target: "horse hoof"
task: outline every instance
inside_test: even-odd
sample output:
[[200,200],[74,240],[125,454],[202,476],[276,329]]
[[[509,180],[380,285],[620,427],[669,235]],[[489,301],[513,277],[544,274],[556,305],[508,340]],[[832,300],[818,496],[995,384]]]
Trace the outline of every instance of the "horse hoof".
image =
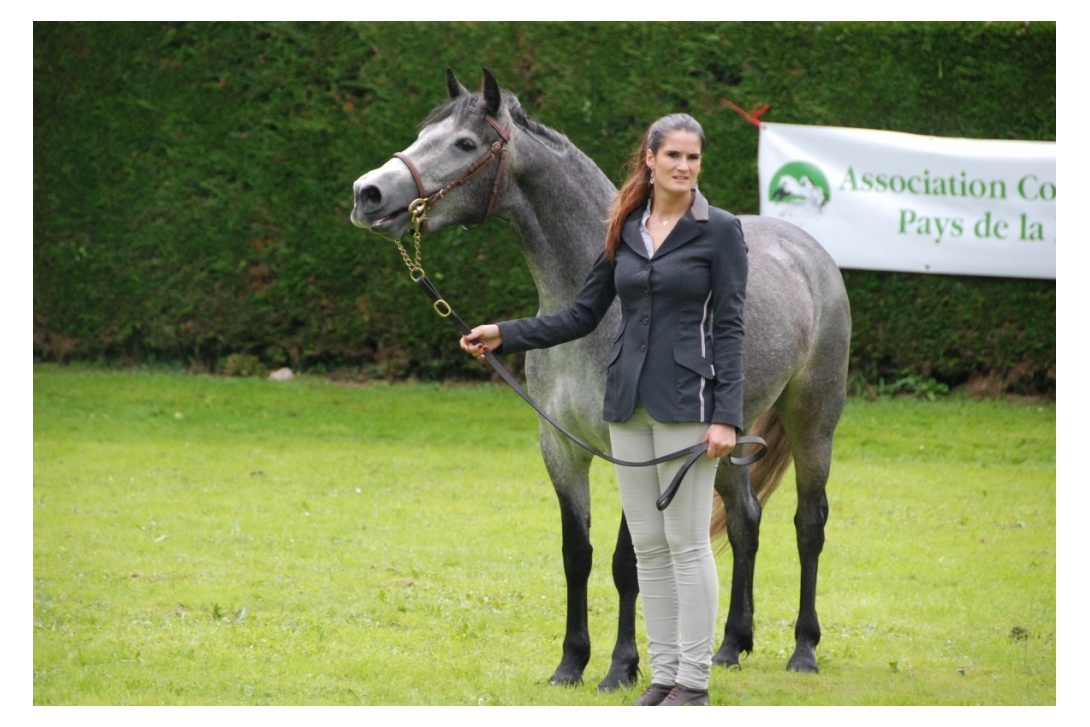
[[728,669],[737,670],[741,670],[740,657],[743,650],[736,645],[725,641],[721,646],[717,653],[713,656],[712,665],[724,667]]
[[724,667],[729,669],[734,668],[740,669],[740,661],[737,653],[723,655],[721,651],[715,655],[712,661],[713,665]]
[[789,661],[786,670],[790,672],[803,673],[809,673],[818,674],[819,670],[815,654],[811,651],[807,650],[797,650]]
[[605,693],[632,686],[636,681],[636,675],[631,673],[615,674],[611,672],[598,684],[598,691]]
[[580,686],[583,682],[582,674],[577,674],[565,673],[559,670],[549,679],[550,686]]
[[570,687],[574,687],[582,684],[582,679],[568,679],[556,677],[549,678],[549,686]]
[[580,658],[566,653],[548,681],[551,686],[577,686],[583,684],[583,676],[584,670],[589,658]]

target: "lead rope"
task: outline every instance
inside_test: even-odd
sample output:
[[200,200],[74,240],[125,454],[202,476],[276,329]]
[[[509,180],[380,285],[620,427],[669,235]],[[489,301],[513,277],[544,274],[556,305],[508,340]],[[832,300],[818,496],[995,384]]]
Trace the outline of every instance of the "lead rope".
[[[556,421],[536,403],[491,351],[486,351],[484,357],[496,373],[548,423],[575,443],[593,455],[619,466],[638,467],[650,466],[685,457],[685,461],[655,505],[659,511],[665,510],[672,500],[689,469],[707,449],[707,442],[701,442],[673,453],[642,462],[631,462],[617,459],[579,438]],[[395,240],[398,249],[408,269],[411,278],[432,302],[433,308],[440,317],[451,320],[465,336],[473,330],[454,311],[426,275],[421,263],[421,229],[426,218],[428,203],[424,198],[415,200],[408,207],[413,223],[414,256],[410,257],[400,239]],[[761,459],[767,452],[767,445],[761,437],[749,435],[736,438],[737,445],[754,445],[759,448],[748,456],[729,456],[730,463],[737,466],[747,466]]]

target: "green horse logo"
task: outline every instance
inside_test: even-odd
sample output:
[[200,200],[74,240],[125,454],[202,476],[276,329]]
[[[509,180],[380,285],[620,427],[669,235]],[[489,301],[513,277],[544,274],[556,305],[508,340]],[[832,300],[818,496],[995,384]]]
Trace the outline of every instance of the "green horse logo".
[[782,166],[771,180],[769,191],[769,200],[774,203],[790,205],[796,207],[809,207],[820,211],[831,199],[830,187],[824,173],[816,166],[807,162],[795,161]]

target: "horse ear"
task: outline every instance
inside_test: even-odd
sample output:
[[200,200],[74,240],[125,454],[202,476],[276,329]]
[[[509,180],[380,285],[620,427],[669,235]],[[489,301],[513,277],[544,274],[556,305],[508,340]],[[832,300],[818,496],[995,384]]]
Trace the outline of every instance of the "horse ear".
[[454,99],[462,95],[468,94],[468,90],[459,82],[452,70],[448,67],[446,70],[446,81],[450,99]]
[[483,88],[484,97],[487,103],[490,115],[494,117],[498,116],[502,101],[501,91],[498,83],[493,75],[487,68],[483,68],[484,81]]

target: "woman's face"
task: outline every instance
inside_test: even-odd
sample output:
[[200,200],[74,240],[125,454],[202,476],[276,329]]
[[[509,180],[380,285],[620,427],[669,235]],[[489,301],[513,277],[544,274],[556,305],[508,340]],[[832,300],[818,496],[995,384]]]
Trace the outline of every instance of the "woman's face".
[[648,148],[646,162],[654,177],[654,185],[657,190],[679,193],[688,192],[697,186],[697,180],[700,170],[702,155],[702,146],[700,138],[695,132],[679,130],[665,134],[657,153]]

